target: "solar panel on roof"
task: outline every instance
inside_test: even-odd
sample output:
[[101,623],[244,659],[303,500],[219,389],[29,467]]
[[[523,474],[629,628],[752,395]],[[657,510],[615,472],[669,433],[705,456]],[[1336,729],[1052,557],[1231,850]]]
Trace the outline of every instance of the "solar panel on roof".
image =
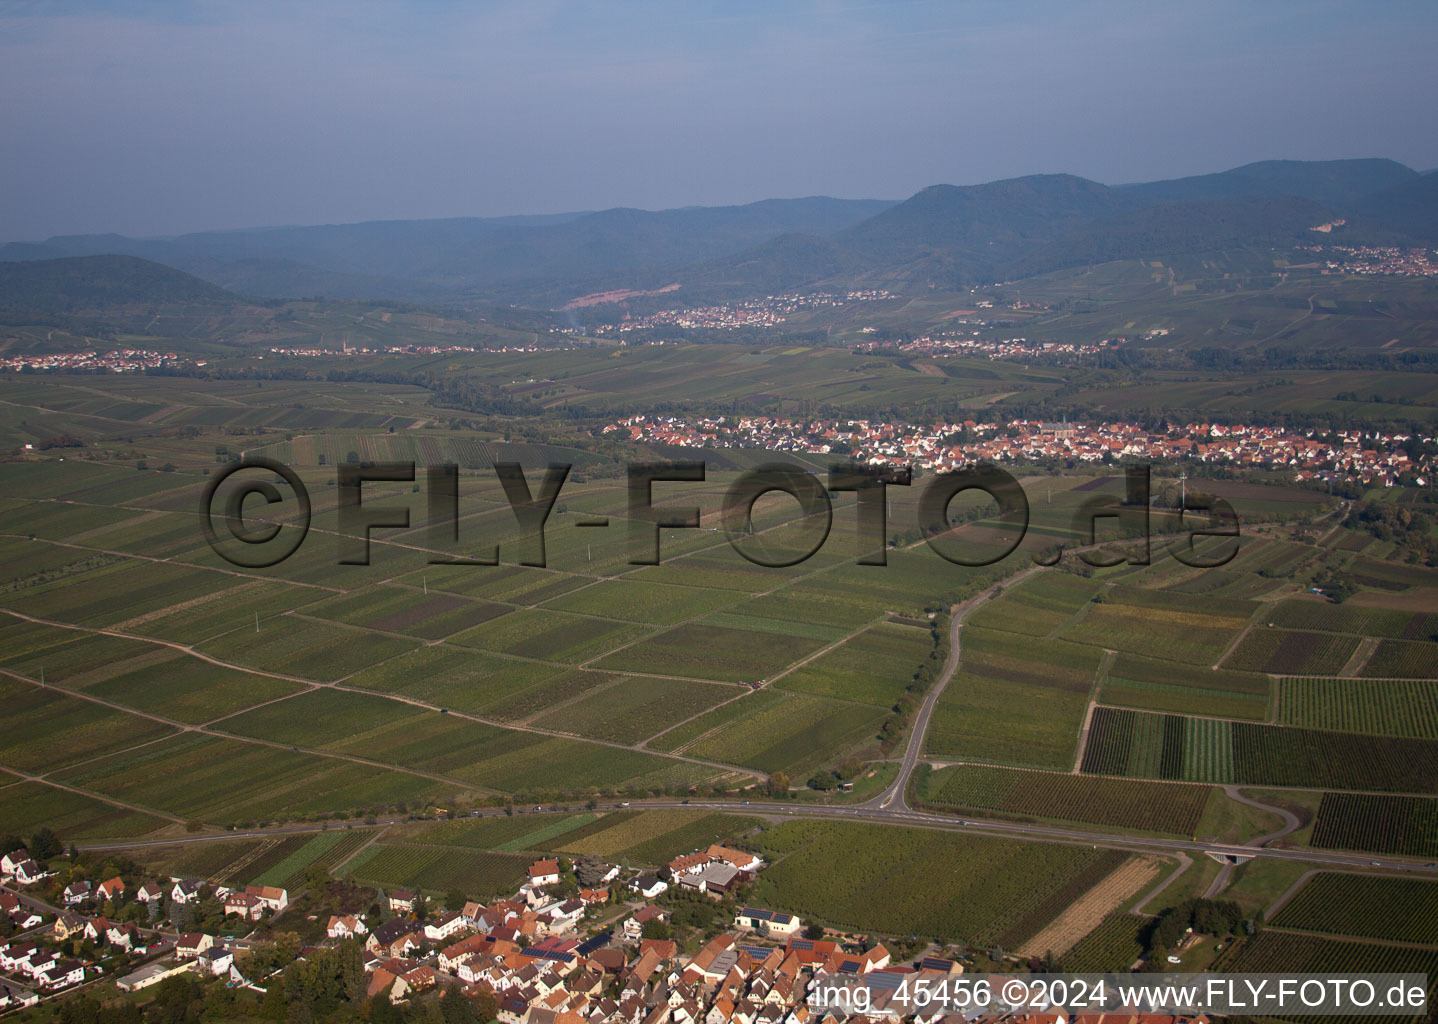
[[580,944],[575,951],[579,956],[587,956],[608,944],[612,937],[612,931],[607,930],[594,936]]
[[789,945],[791,949],[806,951],[814,951],[814,942],[810,940],[797,939],[790,941]]

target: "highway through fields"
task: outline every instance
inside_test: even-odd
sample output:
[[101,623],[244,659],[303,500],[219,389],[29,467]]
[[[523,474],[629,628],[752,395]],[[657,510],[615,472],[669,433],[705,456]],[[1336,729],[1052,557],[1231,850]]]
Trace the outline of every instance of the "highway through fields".
[[[687,809],[752,815],[777,820],[788,818],[853,822],[952,831],[1036,841],[1066,843],[1165,854],[1192,853],[1241,858],[1260,857],[1347,868],[1377,867],[1438,877],[1438,865],[1413,858],[1370,855],[1332,850],[1268,848],[1202,841],[1126,835],[1059,826],[970,818],[910,809],[872,807],[868,805],[811,805],[784,801],[668,800],[632,801],[630,809]],[[78,844],[81,850],[138,849],[248,838],[269,838],[351,828],[381,828],[416,820],[408,816],[391,816],[356,825],[298,824],[259,829],[190,834],[183,836]],[[584,805],[567,804],[547,807],[543,811],[581,811]],[[504,810],[485,810],[477,818],[505,816]],[[599,804],[599,810],[618,809],[622,804]],[[516,810],[517,815],[536,812]]]
[[[1285,828],[1244,845],[1122,834],[1057,825],[1017,822],[988,818],[966,818],[911,808],[907,801],[908,784],[922,757],[924,743],[934,709],[959,666],[964,618],[998,591],[1016,585],[1041,567],[1033,565],[954,606],[950,627],[950,651],[944,667],[917,712],[895,782],[866,802],[848,805],[766,800],[636,800],[626,804],[600,805],[603,810],[622,807],[688,809],[748,814],[774,819],[836,820],[953,831],[1037,841],[1077,844],[1172,855],[1199,854],[1225,859],[1270,858],[1338,868],[1381,868],[1438,877],[1438,865],[1422,859],[1327,850],[1272,848],[1259,844],[1287,835],[1297,823],[1280,809],[1246,799],[1241,802],[1268,809],[1285,818]],[[409,816],[394,816],[369,820],[363,825],[294,824],[253,830],[200,833],[173,837],[81,845],[80,849],[137,849],[230,839],[271,837],[318,832],[326,829],[383,827],[415,820]],[[512,812],[488,809],[474,817],[495,817]],[[581,805],[570,803],[544,809],[579,810]],[[535,813],[515,808],[514,813]]]

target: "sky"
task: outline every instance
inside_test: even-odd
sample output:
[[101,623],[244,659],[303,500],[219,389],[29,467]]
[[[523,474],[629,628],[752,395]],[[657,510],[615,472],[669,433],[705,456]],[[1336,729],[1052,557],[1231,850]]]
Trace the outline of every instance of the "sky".
[[1255,160],[1387,156],[1420,170],[1438,167],[1438,3],[1268,0],[1153,2],[931,0],[732,0],[724,3],[423,0],[402,4],[360,0],[113,0],[0,0],[0,242],[97,231],[146,236],[250,226],[722,204],[807,195],[899,199],[934,183],[964,184],[1060,170],[1112,184],[1210,172]]

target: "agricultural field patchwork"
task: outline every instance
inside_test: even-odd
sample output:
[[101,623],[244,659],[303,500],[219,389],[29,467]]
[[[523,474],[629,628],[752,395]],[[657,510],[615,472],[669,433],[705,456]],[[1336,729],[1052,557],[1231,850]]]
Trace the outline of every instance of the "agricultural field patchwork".
[[732,593],[695,587],[688,587],[621,579],[602,581],[548,600],[544,608],[659,625],[669,625],[716,610],[740,599]]
[[449,641],[458,645],[528,658],[569,663],[591,660],[621,645],[637,640],[652,630],[645,625],[536,609],[524,609],[493,620],[456,635]]
[[511,696],[526,691],[568,671],[565,666],[503,657],[471,649],[440,644],[424,646],[353,675],[346,680],[346,685],[472,713],[502,707]]
[[1149,925],[1147,919],[1124,913],[1115,913],[1105,918],[1101,924],[1072,947],[1061,959],[1065,970],[1076,973],[1105,973],[1126,971],[1137,962],[1146,949],[1141,935]]
[[199,645],[197,650],[219,660],[253,669],[321,681],[334,681],[413,649],[419,642],[353,628],[286,615],[276,617],[256,631],[242,629]]
[[57,773],[57,780],[127,803],[180,818],[218,826],[243,825],[342,811],[356,817],[449,797],[456,788],[410,774],[320,756],[204,736],[182,736],[118,753]]
[[52,688],[35,686],[0,676],[0,700],[5,708],[5,728],[0,737],[0,765],[31,773],[48,772],[173,734],[175,730],[170,726],[62,693]]
[[648,810],[629,815],[610,815],[590,827],[559,839],[555,848],[564,853],[577,856],[590,855],[639,865],[660,866],[677,856],[745,832],[759,824],[757,819],[737,815],[685,810]]
[[510,612],[512,608],[507,605],[469,599],[444,593],[428,594],[402,587],[381,585],[310,605],[305,610],[304,615],[338,621],[382,632],[395,632],[430,640],[438,640]]
[[1363,607],[1350,602],[1339,605],[1317,600],[1291,599],[1279,602],[1266,617],[1278,626],[1289,629],[1312,630],[1409,640],[1431,640],[1438,632],[1438,614],[1374,607]]

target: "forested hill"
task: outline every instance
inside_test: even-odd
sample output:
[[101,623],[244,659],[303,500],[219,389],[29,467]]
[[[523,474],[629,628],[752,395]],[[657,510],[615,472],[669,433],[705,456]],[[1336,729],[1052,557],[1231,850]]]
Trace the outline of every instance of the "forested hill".
[[133,305],[200,304],[231,305],[241,301],[239,297],[211,283],[159,263],[124,255],[98,255],[22,262],[0,262],[0,310],[9,313],[69,313]]

